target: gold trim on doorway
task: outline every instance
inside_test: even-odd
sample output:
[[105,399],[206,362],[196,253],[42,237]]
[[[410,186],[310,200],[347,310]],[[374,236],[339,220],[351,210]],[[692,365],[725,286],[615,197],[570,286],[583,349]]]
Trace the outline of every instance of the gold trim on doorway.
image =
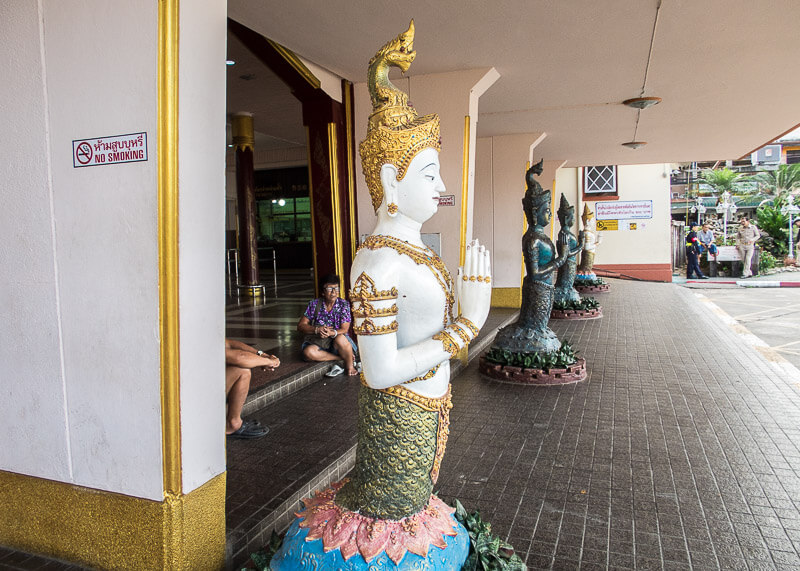
[[331,203],[332,213],[335,265],[336,272],[340,279],[344,280],[343,250],[342,237],[341,207],[339,197],[338,153],[336,124],[332,122],[328,124],[328,136],[330,175]]
[[321,85],[320,80],[315,76],[295,53],[282,45],[267,38],[267,42],[288,62],[314,89],[319,89]]
[[[352,83],[344,79],[345,120],[346,136],[346,143],[347,149],[346,153],[347,161],[348,197],[349,203],[348,207],[350,230],[351,260],[355,257],[357,246],[357,241],[355,189],[353,152],[354,143],[352,126],[353,108],[353,104],[351,92]],[[345,279],[342,275],[340,279]]]

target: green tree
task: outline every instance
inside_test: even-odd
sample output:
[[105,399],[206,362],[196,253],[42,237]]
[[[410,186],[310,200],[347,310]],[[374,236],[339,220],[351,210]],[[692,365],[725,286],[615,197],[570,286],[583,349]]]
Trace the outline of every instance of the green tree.
[[777,258],[782,259],[788,252],[788,216],[781,212],[781,208],[787,201],[788,192],[783,192],[770,204],[763,204],[759,206],[756,212],[757,220],[757,227],[762,231],[762,237],[759,243],[763,249],[769,252]]
[[[749,180],[749,177],[741,173],[736,172],[726,167],[719,169],[704,169],[699,177],[702,182],[711,186],[716,193],[720,194],[725,191],[731,192],[733,194],[736,187],[736,183]],[[742,194],[740,191],[735,194]]]
[[773,171],[762,171],[752,177],[753,181],[758,183],[762,189],[772,195],[781,195],[785,193],[800,189],[800,163],[790,165],[780,164],[778,169]]

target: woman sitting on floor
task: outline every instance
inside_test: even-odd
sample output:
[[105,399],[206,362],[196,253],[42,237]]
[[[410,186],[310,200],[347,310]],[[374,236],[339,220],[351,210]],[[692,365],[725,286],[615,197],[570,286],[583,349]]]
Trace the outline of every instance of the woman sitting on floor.
[[[357,346],[347,333],[352,319],[350,305],[348,301],[339,297],[340,289],[340,279],[338,275],[332,274],[324,277],[320,282],[321,290],[323,297],[312,300],[298,323],[297,330],[306,334],[302,345],[303,357],[309,361],[331,361],[344,360],[346,373],[351,376],[358,374],[355,364],[355,358],[357,354]],[[335,376],[344,371],[340,367],[335,366],[328,375]]]

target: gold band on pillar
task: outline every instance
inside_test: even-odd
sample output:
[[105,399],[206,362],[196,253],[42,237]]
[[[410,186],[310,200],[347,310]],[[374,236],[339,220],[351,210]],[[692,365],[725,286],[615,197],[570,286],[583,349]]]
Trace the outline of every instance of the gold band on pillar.
[[32,553],[39,553],[100,569],[223,569],[225,562],[225,502],[226,476],[224,472],[189,493],[162,501],[154,501],[0,470],[0,504],[3,516],[0,520],[0,545]]
[[158,222],[160,351],[163,482],[165,499],[182,493],[180,411],[179,307],[178,212],[178,77],[179,47],[179,0],[159,0],[158,7],[158,128],[157,134]]
[[[524,254],[521,254],[521,263],[520,286],[520,293],[523,284],[526,273]],[[524,214],[523,216],[522,235],[524,236],[528,228],[527,224],[527,220]],[[531,163],[530,161],[526,161],[525,174],[530,167]],[[521,299],[520,304],[515,307],[521,307]],[[508,307],[507,305],[502,307]]]
[[354,259],[357,245],[355,201],[355,190],[353,150],[354,146],[352,125],[353,105],[351,91],[352,83],[344,81],[345,122],[346,128],[346,143],[347,149],[346,154],[347,160],[349,212],[350,237],[351,253],[351,260]]
[[235,149],[244,150],[249,149],[254,152],[254,128],[253,115],[250,113],[237,113],[232,116],[232,142]]
[[461,213],[460,228],[460,246],[459,265],[463,266],[465,262],[465,258],[467,237],[467,218],[468,194],[469,186],[468,182],[469,172],[469,154],[470,132],[470,118],[468,114],[465,118],[463,148],[462,179]]
[[[462,174],[462,186],[460,220],[460,242],[459,265],[463,266],[465,262],[467,235],[468,201],[469,183],[469,154],[470,132],[470,115],[465,116],[463,147]],[[468,362],[468,352],[469,342],[466,342],[464,346],[459,350],[455,356],[465,367]],[[459,301],[459,314],[461,305]]]
[[[555,197],[556,195],[556,182],[554,177],[552,182],[551,191],[551,214],[556,212],[555,202],[556,203]],[[553,240],[555,235],[554,233],[555,223],[556,216],[551,215],[551,240]]]
[[345,278],[344,273],[342,235],[341,212],[339,196],[338,161],[336,123],[328,123],[328,137],[330,172],[330,179],[332,214],[334,246],[334,252],[336,273],[343,281]]

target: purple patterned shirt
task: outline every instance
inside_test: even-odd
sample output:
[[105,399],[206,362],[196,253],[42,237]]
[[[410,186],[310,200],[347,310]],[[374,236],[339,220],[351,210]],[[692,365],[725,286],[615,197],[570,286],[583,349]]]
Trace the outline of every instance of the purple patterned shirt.
[[[312,325],[325,325],[333,328],[339,330],[343,323],[350,323],[352,320],[351,311],[349,302],[341,298],[337,298],[331,311],[327,313],[323,299],[319,298],[311,301],[304,312],[304,316],[307,317]],[[319,306],[319,311],[316,310]]]

